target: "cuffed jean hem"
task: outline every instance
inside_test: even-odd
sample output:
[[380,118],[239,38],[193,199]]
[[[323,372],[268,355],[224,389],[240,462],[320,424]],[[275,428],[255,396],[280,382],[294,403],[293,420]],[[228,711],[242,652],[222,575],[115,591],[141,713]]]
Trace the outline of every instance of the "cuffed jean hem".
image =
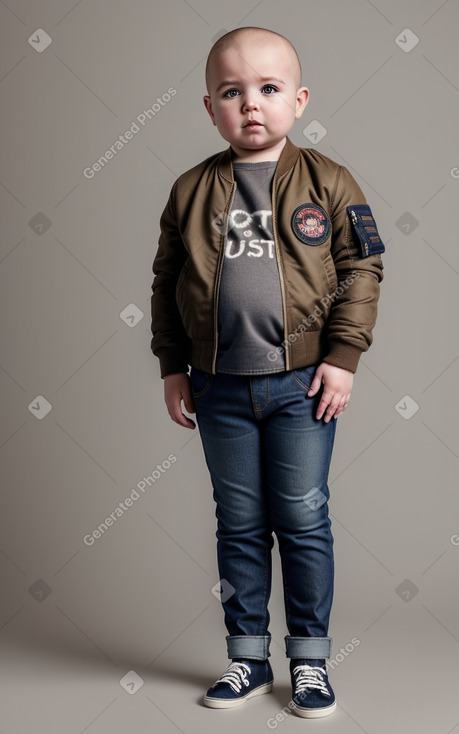
[[269,648],[271,636],[232,635],[226,637],[227,644],[228,658],[242,658],[258,660],[266,660],[270,655]]
[[285,636],[286,652],[286,657],[295,659],[304,658],[331,658],[332,637],[299,637]]

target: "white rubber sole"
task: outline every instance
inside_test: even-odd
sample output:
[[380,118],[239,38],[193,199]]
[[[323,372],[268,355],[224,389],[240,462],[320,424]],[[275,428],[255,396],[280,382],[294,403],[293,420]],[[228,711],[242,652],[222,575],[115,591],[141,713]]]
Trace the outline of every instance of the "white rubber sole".
[[264,684],[253,690],[244,696],[237,699],[221,699],[204,696],[203,700],[205,705],[211,708],[222,709],[236,708],[242,705],[247,701],[252,698],[272,691],[273,686],[273,682]]
[[305,709],[298,708],[297,706],[292,706],[292,711],[298,716],[304,718],[319,718],[327,716],[331,714],[336,710],[337,706],[336,700],[334,703],[327,707],[323,707],[309,710]]

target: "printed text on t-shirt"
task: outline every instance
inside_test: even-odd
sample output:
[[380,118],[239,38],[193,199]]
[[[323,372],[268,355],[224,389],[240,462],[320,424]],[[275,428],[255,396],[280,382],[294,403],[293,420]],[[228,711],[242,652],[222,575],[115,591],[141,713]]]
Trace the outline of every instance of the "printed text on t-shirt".
[[[230,214],[230,232],[234,229],[238,230],[235,234],[235,238],[228,237],[225,250],[225,257],[229,259],[233,259],[238,257],[245,253],[248,257],[261,257],[266,254],[270,259],[274,258],[274,242],[272,236],[270,221],[272,217],[272,211],[268,210],[260,210],[256,211],[251,214],[241,209],[235,209]],[[253,234],[251,227],[255,230],[255,234],[266,234],[270,239],[251,238]]]

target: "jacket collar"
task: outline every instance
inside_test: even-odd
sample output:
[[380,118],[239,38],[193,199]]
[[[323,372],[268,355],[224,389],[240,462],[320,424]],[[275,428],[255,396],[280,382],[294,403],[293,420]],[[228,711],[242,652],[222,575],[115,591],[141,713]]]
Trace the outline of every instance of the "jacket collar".
[[[285,145],[281,153],[275,172],[275,179],[279,178],[285,173],[293,167],[299,155],[299,149],[287,136]],[[232,183],[234,182],[232,163],[232,150],[230,145],[222,154],[218,166],[220,174],[226,179]]]

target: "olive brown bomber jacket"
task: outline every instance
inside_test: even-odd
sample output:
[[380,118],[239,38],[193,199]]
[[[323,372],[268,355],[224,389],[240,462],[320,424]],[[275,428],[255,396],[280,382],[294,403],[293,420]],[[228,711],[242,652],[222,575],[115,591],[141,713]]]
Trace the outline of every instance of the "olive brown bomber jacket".
[[[323,361],[355,372],[361,354],[372,344],[372,331],[376,321],[379,285],[383,278],[383,266],[381,254],[384,250],[371,211],[359,186],[347,169],[314,149],[297,147],[287,138],[276,167],[272,187],[272,221],[274,245],[278,263],[283,311],[284,339],[267,359],[275,362],[279,353],[285,353],[285,370],[297,369]],[[151,349],[160,361],[161,376],[188,371],[189,365],[215,375],[218,344],[218,315],[219,293],[226,238],[231,226],[230,210],[236,188],[232,168],[232,151],[230,146],[224,151],[213,155],[180,176],[173,185],[169,199],[161,217],[159,246],[153,263]]]

